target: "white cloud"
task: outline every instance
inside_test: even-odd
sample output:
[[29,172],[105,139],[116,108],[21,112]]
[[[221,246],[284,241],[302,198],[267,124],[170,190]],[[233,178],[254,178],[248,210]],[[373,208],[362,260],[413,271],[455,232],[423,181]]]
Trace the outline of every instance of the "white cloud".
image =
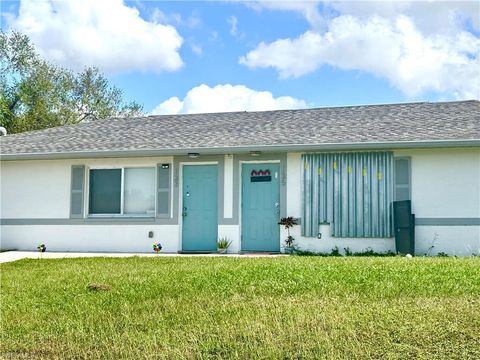
[[257,48],[240,58],[239,62],[251,68],[268,67],[276,68],[281,78],[302,76],[315,70],[323,65],[329,65],[345,70],[356,70],[365,71],[387,79],[391,84],[411,97],[430,90],[446,93],[458,98],[480,98],[479,89],[480,75],[478,70],[480,66],[480,38],[467,31],[459,31],[449,34],[424,34],[416,27],[411,18],[401,15],[391,19],[375,16],[363,19],[347,15],[340,15],[330,21],[327,32],[308,31],[296,38],[279,39],[271,43],[260,43]]
[[238,30],[238,18],[234,16],[230,16],[227,20],[227,22],[230,26],[230,35],[234,37],[238,40],[245,38],[245,33]]
[[309,23],[312,29],[319,30],[327,25],[329,20],[339,15],[351,15],[363,19],[369,18],[375,15],[391,20],[403,15],[410,17],[421,31],[430,32],[447,32],[455,30],[464,25],[465,21],[469,21],[476,30],[480,30],[480,5],[479,1],[465,0],[435,1],[415,0],[411,1],[401,0],[380,0],[360,1],[328,0],[324,1],[316,0],[284,0],[280,1],[274,0],[253,0],[244,2],[245,5],[258,11],[263,10],[292,11],[302,14]]
[[183,40],[174,27],[156,22],[163,17],[161,13],[154,14],[155,20],[151,22],[142,19],[137,8],[127,6],[120,0],[48,1],[21,0],[18,16],[8,18],[8,28],[22,31],[30,37],[41,55],[57,64],[75,69],[80,69],[86,66],[97,66],[104,71],[111,72],[129,71],[134,70],[159,72],[164,71],[173,71],[178,69],[184,64],[178,52]]
[[196,54],[197,55],[201,55],[203,51],[202,47],[200,45],[193,43],[192,42],[191,47],[192,52]]
[[190,28],[197,28],[201,26],[201,19],[195,14],[190,15],[186,18],[182,17],[182,15],[178,13],[166,13],[162,11],[158,8],[154,8],[154,9],[150,17],[153,22],[187,27]]
[[298,13],[305,17],[305,18],[310,24],[314,28],[320,28],[324,22],[324,18],[321,14],[318,7],[320,1],[314,0],[309,0],[305,1],[299,0],[293,0],[287,1],[283,0],[279,1],[265,0],[257,0],[255,1],[248,1],[242,2],[247,6],[258,11],[264,9],[268,10],[272,10],[293,11]]
[[238,34],[238,29],[237,27],[238,23],[238,19],[234,16],[230,16],[227,21],[230,26],[230,34],[233,36],[237,36]]
[[428,34],[433,33],[450,33],[458,31],[462,29],[468,20],[474,28],[478,30],[480,18],[479,14],[480,10],[479,1],[416,1],[391,0],[389,1],[333,1],[327,4],[329,7],[343,14],[351,15],[363,19],[367,19],[374,15],[393,20],[402,15],[410,17],[420,31]]
[[225,112],[238,111],[254,111],[284,109],[304,108],[307,106],[305,101],[288,96],[282,96],[275,98],[270,91],[257,91],[249,88],[243,85],[235,85],[225,84],[212,87],[203,84],[189,90],[185,97],[181,100],[177,97],[172,97],[164,101],[153,110],[151,114],[168,114],[191,113]]

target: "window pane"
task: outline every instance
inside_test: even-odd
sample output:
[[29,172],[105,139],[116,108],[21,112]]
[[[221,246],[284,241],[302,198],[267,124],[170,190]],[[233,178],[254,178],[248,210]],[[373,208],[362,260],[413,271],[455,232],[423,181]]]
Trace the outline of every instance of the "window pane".
[[90,174],[89,201],[89,214],[120,214],[121,194],[121,169],[91,169]]
[[125,168],[124,193],[124,214],[144,214],[154,216],[155,210],[155,168]]
[[410,180],[409,169],[409,160],[405,159],[395,159],[395,184],[408,185]]

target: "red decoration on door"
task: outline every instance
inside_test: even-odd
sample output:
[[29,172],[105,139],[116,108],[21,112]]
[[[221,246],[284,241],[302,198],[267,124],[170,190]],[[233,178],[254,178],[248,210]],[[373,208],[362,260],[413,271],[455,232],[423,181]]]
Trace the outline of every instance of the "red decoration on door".
[[264,170],[261,169],[257,171],[256,170],[252,170],[251,172],[251,176],[267,176],[271,175],[270,169],[269,171],[268,169]]

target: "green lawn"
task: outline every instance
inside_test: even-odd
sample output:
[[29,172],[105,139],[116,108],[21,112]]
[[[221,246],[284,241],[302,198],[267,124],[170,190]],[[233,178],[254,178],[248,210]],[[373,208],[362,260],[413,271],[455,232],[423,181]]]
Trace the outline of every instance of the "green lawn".
[[[1,265],[1,321],[0,358],[130,358],[210,358],[271,359],[308,358],[375,359],[442,358],[480,359],[480,259],[432,258],[337,258],[291,256],[271,258],[210,258],[206,257],[104,258],[45,260],[24,260]],[[110,291],[93,291],[86,288],[91,282],[111,285]]]

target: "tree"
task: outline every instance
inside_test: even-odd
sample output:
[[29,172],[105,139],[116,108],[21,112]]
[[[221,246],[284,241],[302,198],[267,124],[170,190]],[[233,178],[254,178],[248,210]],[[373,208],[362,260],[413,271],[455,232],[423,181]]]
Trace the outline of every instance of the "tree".
[[9,133],[21,132],[102,119],[110,117],[120,117],[137,116],[142,114],[143,107],[135,102],[126,103],[123,99],[123,93],[119,88],[110,85],[105,76],[96,68],[90,67],[81,72],[76,72],[55,66],[41,58],[36,52],[28,37],[18,32],[6,33],[0,31],[0,125],[6,128]]

